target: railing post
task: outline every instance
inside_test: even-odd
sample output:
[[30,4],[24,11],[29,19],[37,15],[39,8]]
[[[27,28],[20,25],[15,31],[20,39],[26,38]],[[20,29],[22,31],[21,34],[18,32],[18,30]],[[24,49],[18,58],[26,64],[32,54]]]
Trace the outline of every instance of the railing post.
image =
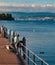
[[43,65],[43,61],[41,61],[41,65]]
[[2,38],[4,38],[4,29],[1,34],[2,34]]
[[14,45],[14,41],[15,33],[13,30],[13,35],[12,42]]
[[[33,60],[35,63],[35,55],[33,55]],[[34,62],[33,65],[35,65]]]
[[8,37],[10,43],[11,32],[11,29],[10,31],[9,29],[8,34],[9,32]]
[[4,28],[5,27],[1,26],[1,33],[2,39],[4,36]]
[[10,41],[12,45],[14,41],[13,38],[14,38],[13,35],[13,31],[11,31]]
[[28,65],[29,65],[29,49],[28,51]]
[[15,32],[13,30],[13,39],[15,36]]
[[[22,53],[24,60],[25,58],[25,54],[23,53],[26,53],[26,50],[23,46],[22,49]],[[24,36],[22,40],[23,40],[23,45],[26,46],[26,40]]]
[[4,37],[7,38],[7,29],[8,28],[4,27]]

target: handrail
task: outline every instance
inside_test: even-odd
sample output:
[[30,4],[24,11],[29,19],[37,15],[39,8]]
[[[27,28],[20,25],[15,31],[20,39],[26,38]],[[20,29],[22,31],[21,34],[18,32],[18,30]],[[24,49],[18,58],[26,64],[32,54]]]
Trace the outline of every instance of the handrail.
[[[50,65],[46,62],[36,54],[27,47],[25,46],[21,43],[21,47],[22,45],[27,51],[28,49],[28,53],[29,51],[33,56],[34,54],[35,58],[37,58],[41,61],[41,65],[43,65],[43,63],[47,65]],[[34,65],[38,65],[28,56],[25,52],[23,53],[27,56],[25,57],[28,57],[29,60],[33,62],[31,63],[34,63]]]
[[29,57],[28,56],[28,55],[24,53],[25,54],[27,58],[29,58],[30,61],[36,65],[38,65]]
[[[27,47],[26,46],[25,37],[23,37],[22,41],[24,42],[20,43],[21,47],[23,52],[20,52],[20,54],[23,54],[24,60],[26,56],[28,59],[28,63],[29,65],[29,60],[34,64],[32,65],[37,65],[36,60],[35,62],[35,58],[39,59],[41,61],[41,65],[42,65],[46,64],[44,65],[50,65],[46,62],[36,54]],[[8,31],[9,30],[5,27],[4,26],[5,33],[4,34],[7,39],[7,36],[9,40],[12,44],[13,42],[13,40],[11,39],[13,39],[15,35],[16,34],[10,30]],[[29,56],[29,52],[30,53],[33,55],[33,59],[32,60]],[[28,54],[25,52],[28,51]],[[9,35],[8,33],[9,31]],[[10,33],[12,32],[12,34]],[[45,64],[43,64],[43,63],[44,63]]]

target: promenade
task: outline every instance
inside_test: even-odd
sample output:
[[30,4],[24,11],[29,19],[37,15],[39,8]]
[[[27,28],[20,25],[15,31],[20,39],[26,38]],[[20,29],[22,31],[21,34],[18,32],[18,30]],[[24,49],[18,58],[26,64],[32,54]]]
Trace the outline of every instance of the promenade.
[[[2,27],[0,28],[0,65],[50,65],[37,55],[33,52],[26,46],[26,40],[25,37],[22,38],[22,40],[19,41],[20,44],[20,47],[18,46],[18,50],[17,51],[19,51],[18,54],[17,54],[14,52],[15,51],[15,49],[13,49],[13,47],[11,47],[11,43],[14,43],[14,40],[13,40],[15,35],[15,33],[10,30],[7,29],[8,28]],[[13,51],[10,51],[10,50],[13,50]],[[10,33],[8,34],[8,32]],[[7,46],[9,47],[7,48]],[[31,57],[31,55],[33,56]],[[11,33],[13,33],[11,34]],[[31,61],[31,63],[30,62]],[[12,41],[12,42],[11,42]],[[27,61],[26,61],[27,60]],[[32,63],[32,64],[31,64]]]
[[10,44],[10,42],[8,41],[9,40],[3,37],[2,36],[0,33],[0,65],[28,65],[27,62],[23,59],[24,58],[19,55],[20,54],[16,55],[15,53],[11,52],[8,50],[7,50],[5,46]]

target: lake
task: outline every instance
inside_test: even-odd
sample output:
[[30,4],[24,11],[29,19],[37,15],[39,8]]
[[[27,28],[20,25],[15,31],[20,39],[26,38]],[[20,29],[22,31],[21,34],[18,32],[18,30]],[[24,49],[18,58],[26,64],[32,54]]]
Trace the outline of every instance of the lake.
[[[10,29],[16,32],[17,34],[18,32],[20,36],[19,40],[20,38],[21,40],[24,35],[26,38],[26,44],[28,48],[29,48],[39,56],[45,60],[51,65],[55,65],[55,50],[54,52],[55,46],[55,21],[53,20],[21,20],[9,21],[5,21],[1,20],[0,22],[0,26],[2,26],[2,25],[8,28],[9,29]],[[40,52],[44,52],[44,54],[40,54]]]

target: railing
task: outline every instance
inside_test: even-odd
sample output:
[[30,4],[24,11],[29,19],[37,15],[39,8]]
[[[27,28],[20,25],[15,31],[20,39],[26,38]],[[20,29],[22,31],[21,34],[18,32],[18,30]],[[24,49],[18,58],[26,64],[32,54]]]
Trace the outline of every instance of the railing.
[[[30,60],[32,63],[32,65],[50,65],[41,58],[37,55],[24,45],[21,43],[22,48],[26,49],[24,50],[26,51],[22,50],[23,51],[19,54],[23,55],[24,59],[27,58],[29,59],[27,60],[29,65],[31,65]],[[29,56],[32,54],[33,59]],[[37,57],[38,61],[35,60]],[[23,52],[23,53],[22,54],[22,52]],[[30,55],[30,53],[31,53],[31,54]]]
[[[26,46],[26,40],[24,36],[22,40],[24,42],[20,43],[20,47],[17,48],[20,48],[20,52],[19,52],[21,56],[23,56],[24,59],[27,60],[29,65],[50,65],[41,58],[33,52],[28,48]],[[7,39],[8,37],[9,42],[13,43],[14,42],[13,39],[15,35],[15,32],[14,32],[10,30],[5,27],[4,26],[5,33],[4,31],[4,35]],[[32,64],[30,62],[31,60]],[[18,51],[19,51],[19,50],[18,49]],[[30,56],[31,56],[31,57],[30,58]],[[33,58],[32,59],[32,57],[33,57]]]

